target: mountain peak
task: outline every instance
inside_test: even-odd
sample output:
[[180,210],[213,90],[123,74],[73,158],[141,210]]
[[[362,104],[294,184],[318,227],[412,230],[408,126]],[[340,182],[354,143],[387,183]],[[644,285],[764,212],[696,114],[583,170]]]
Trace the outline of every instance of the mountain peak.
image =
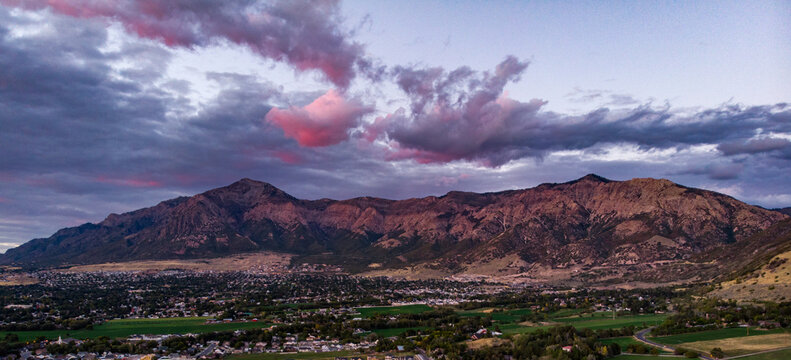
[[603,177],[596,174],[590,173],[576,180],[570,181],[569,184],[572,184],[580,182],[585,182],[604,183],[608,183],[612,181],[612,180]]

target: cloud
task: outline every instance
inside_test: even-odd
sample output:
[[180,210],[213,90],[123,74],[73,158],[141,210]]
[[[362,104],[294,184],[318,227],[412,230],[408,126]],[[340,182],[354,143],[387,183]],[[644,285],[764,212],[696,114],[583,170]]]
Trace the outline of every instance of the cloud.
[[753,153],[783,147],[787,143],[775,140],[745,142],[758,131],[785,133],[791,131],[791,108],[785,103],[760,106],[746,106],[731,104],[690,113],[673,109],[668,105],[656,107],[649,103],[638,107],[613,109],[602,107],[583,115],[568,115],[541,110],[545,101],[537,99],[524,102],[510,98],[503,90],[506,83],[517,80],[527,64],[508,57],[493,74],[472,72],[464,67],[448,73],[439,68],[413,70],[396,68],[395,80],[410,98],[411,110],[402,109],[378,118],[366,126],[362,138],[369,141],[382,140],[390,152],[387,158],[393,160],[414,159],[420,163],[471,161],[485,166],[496,167],[521,158],[543,158],[548,152],[568,150],[583,150],[599,144],[633,144],[646,149],[661,149],[723,143],[721,151],[731,153],[736,151]]
[[47,8],[56,13],[81,18],[95,18],[120,22],[129,31],[141,37],[160,41],[170,47],[192,48],[227,42],[247,47],[261,56],[277,61],[287,62],[299,71],[318,70],[330,81],[336,85],[345,88],[349,85],[358,70],[375,71],[372,60],[365,58],[363,46],[349,40],[350,34],[342,28],[338,1],[329,0],[311,1],[285,1],[265,2],[246,0],[202,1],[184,0],[128,0],[110,1],[78,0],[0,0],[1,4],[33,10]]
[[726,163],[722,164],[711,164],[701,167],[691,168],[675,173],[681,175],[685,174],[700,175],[704,175],[710,179],[717,180],[730,180],[738,178],[744,169],[744,164],[740,163]]
[[791,141],[782,138],[766,137],[761,138],[751,139],[744,141],[727,142],[718,145],[718,150],[722,152],[724,155],[729,156],[740,154],[754,154],[771,152],[779,150],[786,150],[791,149]]
[[341,93],[335,90],[330,90],[304,107],[291,107],[287,109],[281,109],[273,108],[266,116],[267,121],[283,129],[286,136],[295,139],[301,146],[312,147],[320,147],[334,145],[346,140],[350,137],[347,131],[358,126],[361,117],[373,111],[373,108],[366,106],[355,100],[346,100]]

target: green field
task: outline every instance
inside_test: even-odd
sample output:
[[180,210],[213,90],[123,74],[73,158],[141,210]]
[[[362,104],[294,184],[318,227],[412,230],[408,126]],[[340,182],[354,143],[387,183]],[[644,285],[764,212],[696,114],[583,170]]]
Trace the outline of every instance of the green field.
[[782,350],[756,355],[743,357],[739,360],[784,360],[791,359],[791,349],[785,349],[787,350]]
[[[721,329],[698,332],[674,335],[666,336],[652,337],[651,340],[664,344],[671,345],[700,341],[706,341],[748,336],[746,328],[727,328],[725,329]],[[781,333],[787,331],[783,329],[763,330],[750,329],[749,336],[762,335],[776,333]]]
[[18,335],[21,341],[29,341],[41,336],[56,340],[59,336],[80,339],[96,338],[100,336],[106,336],[111,338],[126,337],[136,334],[176,334],[199,333],[268,327],[270,325],[262,322],[239,322],[212,324],[204,324],[207,318],[201,317],[193,317],[189,318],[134,319],[111,320],[95,327],[91,330],[60,330],[32,331],[0,332],[0,338],[9,333],[14,333]]
[[362,317],[371,317],[375,314],[387,315],[406,314],[416,314],[432,310],[430,306],[423,304],[417,304],[413,305],[393,306],[376,307],[372,307],[358,308],[356,310],[360,313]]
[[390,337],[397,336],[409,330],[423,330],[427,327],[407,327],[405,328],[395,328],[379,329],[375,329],[371,331],[383,337]]
[[463,311],[459,312],[459,317],[479,317],[484,318],[490,316],[492,320],[497,322],[504,323],[518,322],[521,320],[521,316],[531,313],[531,309],[518,309],[498,311],[486,312],[480,310],[467,311]]
[[619,360],[641,360],[662,359],[685,359],[682,357],[663,357],[651,355],[644,355],[626,354],[622,354],[617,356],[612,358],[612,359]]
[[600,329],[616,329],[628,326],[642,327],[643,324],[650,325],[660,323],[666,318],[666,314],[644,314],[646,315],[625,316],[621,316],[614,319],[606,317],[569,317],[552,319],[559,324],[552,325],[534,326],[529,327],[514,323],[512,324],[499,324],[500,328],[504,335],[527,333],[535,331],[539,329],[547,329],[555,326],[570,325],[580,329],[587,328],[595,330]]
[[623,352],[629,345],[645,344],[641,342],[637,341],[637,340],[630,336],[621,337],[609,338],[600,339],[599,341],[604,344],[609,344],[616,343],[620,346]]
[[602,329],[613,329],[626,327],[628,326],[643,327],[643,323],[648,326],[661,323],[668,316],[664,314],[646,314],[642,315],[637,315],[619,316],[614,319],[610,317],[569,317],[552,319],[556,322],[572,325],[577,328]]

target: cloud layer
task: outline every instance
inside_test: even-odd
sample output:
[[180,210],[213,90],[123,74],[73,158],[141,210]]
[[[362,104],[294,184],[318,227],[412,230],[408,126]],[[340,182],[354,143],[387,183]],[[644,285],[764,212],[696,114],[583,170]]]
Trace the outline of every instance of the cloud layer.
[[170,47],[203,47],[223,42],[229,42],[247,47],[261,56],[277,61],[287,62],[300,71],[311,70],[320,70],[328,80],[340,87],[347,87],[354,78],[359,69],[370,70],[370,61],[363,58],[364,49],[361,45],[349,40],[348,32],[341,28],[338,2],[333,0],[309,1],[277,1],[272,3],[244,0],[203,1],[185,0],[125,0],[115,1],[73,0],[0,0],[1,4],[30,10],[49,9],[57,13],[80,18],[96,18],[120,22],[125,28],[141,37],[160,41]]

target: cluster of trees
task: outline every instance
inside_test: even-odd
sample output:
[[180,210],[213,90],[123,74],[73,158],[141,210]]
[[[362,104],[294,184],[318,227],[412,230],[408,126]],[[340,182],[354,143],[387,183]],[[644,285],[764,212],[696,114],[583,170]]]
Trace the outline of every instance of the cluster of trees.
[[418,345],[437,357],[465,359],[485,359],[502,358],[509,356],[518,359],[529,359],[545,357],[556,359],[569,359],[573,360],[592,359],[605,359],[621,354],[621,348],[617,343],[603,344],[593,330],[578,330],[571,326],[563,326],[534,332],[515,337],[512,342],[505,342],[498,345],[476,349],[468,349],[461,340],[448,333],[436,332],[423,337],[418,341]]
[[656,347],[648,346],[641,344],[628,344],[626,351],[630,353],[639,354],[646,354],[659,355],[660,351]]

